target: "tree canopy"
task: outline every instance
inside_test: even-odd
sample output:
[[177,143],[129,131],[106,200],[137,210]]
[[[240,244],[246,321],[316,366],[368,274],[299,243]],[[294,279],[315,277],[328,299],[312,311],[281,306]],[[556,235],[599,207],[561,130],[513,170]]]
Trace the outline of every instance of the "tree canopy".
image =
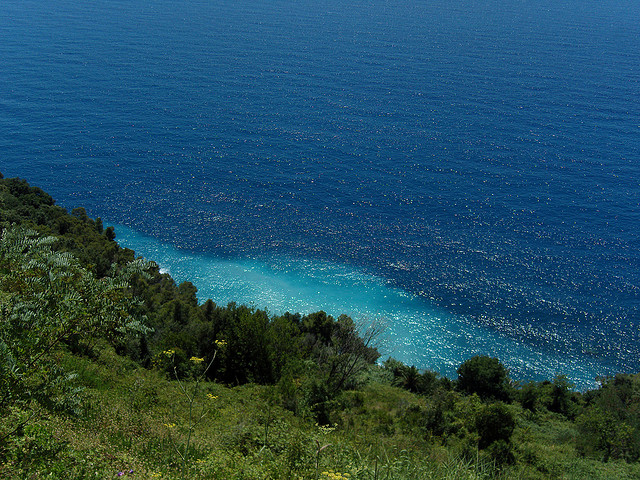
[[463,362],[457,370],[458,375],[457,388],[461,391],[470,394],[474,393],[483,398],[487,399],[508,400],[512,392],[508,371],[497,358],[477,355]]

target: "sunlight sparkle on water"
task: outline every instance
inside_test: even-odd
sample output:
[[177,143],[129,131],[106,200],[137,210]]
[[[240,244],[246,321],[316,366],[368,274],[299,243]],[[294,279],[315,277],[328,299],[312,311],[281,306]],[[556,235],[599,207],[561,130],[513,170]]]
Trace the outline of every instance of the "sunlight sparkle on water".
[[305,314],[323,310],[336,317],[344,312],[357,320],[382,319],[387,327],[385,344],[380,348],[384,358],[390,356],[423,369],[428,368],[454,378],[457,365],[477,353],[499,357],[510,369],[516,379],[551,378],[560,372],[567,374],[578,387],[589,387],[595,384],[591,372],[595,366],[587,362],[548,353],[470,323],[467,319],[450,314],[432,305],[425,300],[388,285],[383,279],[344,266],[323,261],[285,257],[275,257],[263,260],[249,258],[225,259],[189,252],[140,234],[125,226],[117,225],[116,230],[120,244],[159,264],[161,272],[170,274],[177,282],[190,281],[197,287],[200,302],[210,298],[220,306],[234,302],[268,310],[272,315],[288,312]]

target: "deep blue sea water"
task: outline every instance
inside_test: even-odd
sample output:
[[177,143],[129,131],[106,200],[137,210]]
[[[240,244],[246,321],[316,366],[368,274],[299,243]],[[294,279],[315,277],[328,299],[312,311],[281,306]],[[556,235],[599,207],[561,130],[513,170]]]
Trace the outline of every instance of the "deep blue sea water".
[[335,315],[345,312],[357,318],[383,318],[389,327],[385,352],[410,364],[451,374],[464,359],[479,352],[499,357],[518,379],[547,378],[564,372],[580,389],[595,385],[596,376],[640,370],[640,3],[634,0],[424,0],[324,0],[91,0],[4,0],[0,14],[0,173],[21,177],[51,193],[66,208],[81,206],[117,226],[119,242],[158,262],[178,280],[193,280],[202,299],[246,302],[273,312],[325,310]]

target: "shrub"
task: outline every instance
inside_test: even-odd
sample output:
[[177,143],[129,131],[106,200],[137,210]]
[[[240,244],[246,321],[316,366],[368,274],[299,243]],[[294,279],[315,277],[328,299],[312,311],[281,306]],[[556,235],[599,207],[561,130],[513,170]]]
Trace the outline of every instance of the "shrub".
[[509,443],[516,424],[514,415],[508,406],[501,402],[498,402],[487,405],[480,411],[476,420],[476,426],[479,436],[479,448],[483,449],[489,447],[493,442],[502,441]]
[[127,280],[134,274],[142,274],[146,266],[140,259],[100,280],[80,265],[71,254],[53,251],[52,246],[57,240],[52,237],[41,237],[35,232],[19,228],[5,229],[0,238],[0,286],[4,298],[0,310],[0,409],[15,405],[27,406],[33,401],[51,410],[60,409],[73,410],[77,404],[78,389],[73,387],[70,381],[74,377],[59,366],[55,354],[65,343],[81,338],[83,342],[90,343],[101,337],[114,338],[126,332],[144,332],[146,329],[139,318],[131,313],[138,304],[128,291]]
[[507,401],[510,399],[512,390],[508,374],[508,370],[495,358],[484,356],[475,356],[464,362],[457,370],[458,375],[457,386],[458,390],[470,394],[475,393],[483,399],[493,399]]

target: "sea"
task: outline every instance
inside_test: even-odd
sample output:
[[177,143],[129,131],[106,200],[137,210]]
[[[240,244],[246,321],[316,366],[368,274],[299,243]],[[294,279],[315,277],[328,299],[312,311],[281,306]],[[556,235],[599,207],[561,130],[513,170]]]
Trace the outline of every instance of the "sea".
[[158,263],[179,282],[192,281],[202,302],[209,298],[221,305],[234,301],[279,314],[286,312],[348,314],[364,328],[372,323],[385,325],[378,345],[382,355],[455,378],[458,365],[475,354],[497,357],[520,383],[565,375],[577,390],[596,387],[600,377],[640,371],[640,6],[636,0],[62,0],[3,0],[0,12],[0,172],[6,177],[18,176],[47,191],[65,208],[81,207],[116,228],[117,242]]

